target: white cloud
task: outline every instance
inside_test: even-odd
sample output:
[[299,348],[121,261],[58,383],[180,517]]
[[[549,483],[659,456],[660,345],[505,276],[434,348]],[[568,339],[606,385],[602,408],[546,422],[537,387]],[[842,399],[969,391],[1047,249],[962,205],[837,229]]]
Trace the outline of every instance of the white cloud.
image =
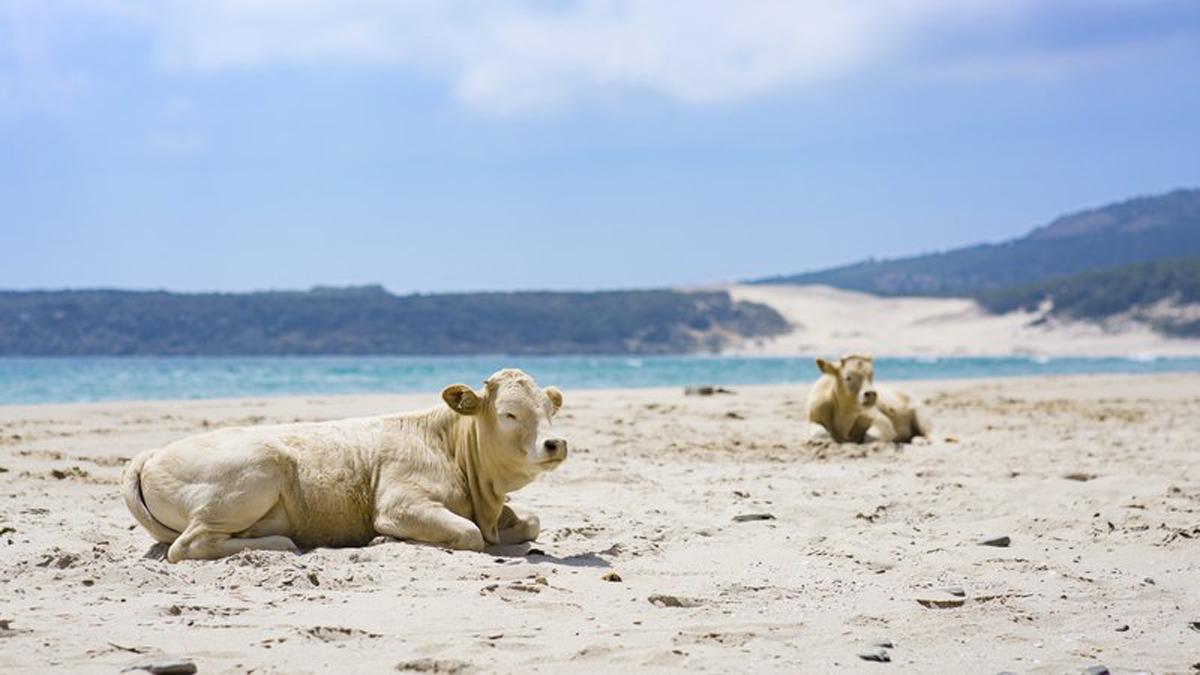
[[169,66],[205,69],[255,66],[273,63],[308,64],[328,59],[405,66],[447,80],[460,99],[484,109],[510,110],[549,106],[586,97],[631,91],[645,92],[685,103],[733,102],[784,87],[802,87],[849,75],[903,50],[926,27],[968,16],[1018,11],[1025,0],[587,0],[544,2],[445,0],[438,2],[406,0],[211,0],[148,5],[144,16],[154,28],[159,56]]
[[[629,92],[645,93],[687,104],[735,102],[781,90],[797,90],[878,70],[893,74],[923,70],[1007,75],[1037,71],[1039,62],[1087,66],[1105,46],[1083,45],[1094,53],[1079,59],[1059,50],[1048,53],[959,54],[952,63],[923,62],[947,35],[1006,26],[1014,32],[1048,6],[1084,12],[1138,7],[1122,0],[1058,0],[1054,4],[1032,0],[176,0],[62,0],[76,11],[105,12],[141,24],[150,34],[157,62],[165,68],[205,70],[339,62],[401,68],[443,81],[459,99],[480,109],[506,111],[548,107]],[[19,5],[44,0],[8,0]]]

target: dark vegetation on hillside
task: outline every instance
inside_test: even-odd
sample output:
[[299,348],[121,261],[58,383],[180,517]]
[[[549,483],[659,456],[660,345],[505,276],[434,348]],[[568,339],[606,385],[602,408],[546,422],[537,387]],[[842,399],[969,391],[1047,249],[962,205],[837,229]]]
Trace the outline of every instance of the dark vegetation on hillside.
[[[1047,300],[1052,301],[1051,315],[1070,319],[1103,320],[1126,314],[1145,321],[1157,330],[1170,335],[1200,337],[1200,256],[1144,263],[1097,271],[1024,286],[985,293],[979,297],[980,303],[990,311],[1000,313],[1018,310],[1035,310]],[[1154,306],[1163,301],[1175,308]],[[1188,304],[1194,306],[1191,311],[1184,309]]]
[[951,251],[893,260],[868,261],[821,271],[762,279],[756,283],[821,284],[884,295],[931,295],[962,296],[1053,279],[1088,271],[1167,258],[1200,254],[1200,190],[1179,190],[1159,196],[1140,198],[1064,216],[1022,238],[1004,243],[978,245]]
[[485,353],[530,354],[582,353],[641,354],[676,353],[714,349],[730,337],[768,336],[788,330],[787,322],[773,309],[756,303],[734,302],[726,292],[682,292],[663,290],[574,293],[530,292],[395,296],[377,286],[346,289],[317,288],[307,292],[273,292],[238,294],[189,294],[103,290],[76,291],[0,292],[0,355],[254,355],[313,354],[452,354]]

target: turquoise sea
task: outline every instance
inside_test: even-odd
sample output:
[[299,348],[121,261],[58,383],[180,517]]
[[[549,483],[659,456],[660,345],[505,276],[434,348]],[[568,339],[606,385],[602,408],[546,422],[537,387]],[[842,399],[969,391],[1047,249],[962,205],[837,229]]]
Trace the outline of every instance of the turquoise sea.
[[[637,387],[676,387],[705,384],[729,385],[810,382],[817,374],[811,357],[615,356],[552,356],[370,357],[326,356],[322,357],[162,357],[0,358],[0,404],[343,394],[435,392],[451,382],[480,383],[488,374],[503,367],[520,367],[533,375],[543,385],[554,384],[566,389]],[[1093,373],[1200,372],[1200,358],[1149,359],[1008,357],[1000,358],[886,358],[876,361],[877,376],[886,380],[935,379]]]

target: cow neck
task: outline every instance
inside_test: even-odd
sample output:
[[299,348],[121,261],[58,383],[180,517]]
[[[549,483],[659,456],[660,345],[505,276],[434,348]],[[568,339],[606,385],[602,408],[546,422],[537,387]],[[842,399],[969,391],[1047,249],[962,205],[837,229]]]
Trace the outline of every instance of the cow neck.
[[451,434],[455,462],[464,479],[471,503],[473,519],[489,541],[494,540],[496,528],[504,503],[505,493],[498,489],[494,482],[486,477],[496,475],[495,468],[487,465],[484,455],[480,451],[478,421],[475,417],[456,415],[457,419],[453,423]]
[[842,411],[844,409],[848,411],[852,410],[855,406],[853,402],[843,404],[843,397],[836,387],[832,401],[833,422],[836,428],[835,435],[839,437],[834,439],[840,442],[844,442],[848,440],[856,421],[856,416],[846,416],[850,419],[844,421]]

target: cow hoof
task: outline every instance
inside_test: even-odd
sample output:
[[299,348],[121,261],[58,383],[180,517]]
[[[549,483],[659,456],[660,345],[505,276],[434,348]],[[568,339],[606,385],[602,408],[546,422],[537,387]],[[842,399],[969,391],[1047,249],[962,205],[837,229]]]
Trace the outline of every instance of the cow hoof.
[[474,532],[469,535],[465,535],[453,544],[452,549],[480,552],[485,549],[486,543],[481,533]]
[[535,515],[529,515],[525,521],[524,526],[524,541],[535,541],[540,534],[540,519]]

